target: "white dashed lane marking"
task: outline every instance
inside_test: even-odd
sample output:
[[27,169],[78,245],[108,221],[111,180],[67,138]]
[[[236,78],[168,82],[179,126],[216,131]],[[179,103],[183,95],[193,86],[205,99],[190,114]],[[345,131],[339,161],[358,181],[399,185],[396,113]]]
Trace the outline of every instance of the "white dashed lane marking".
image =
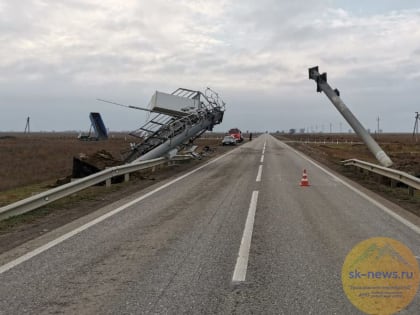
[[255,216],[258,198],[258,191],[253,191],[248,213],[243,234],[239,251],[232,279],[232,282],[240,282],[245,281],[246,277],[249,255],[250,249],[253,230]]
[[262,175],[262,171],[263,165],[259,165],[258,173],[256,178],[256,182],[260,182],[261,180]]

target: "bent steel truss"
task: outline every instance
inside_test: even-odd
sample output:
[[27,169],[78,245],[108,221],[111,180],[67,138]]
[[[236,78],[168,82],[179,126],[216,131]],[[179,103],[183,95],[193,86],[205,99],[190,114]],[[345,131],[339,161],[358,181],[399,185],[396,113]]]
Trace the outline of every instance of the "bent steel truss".
[[167,94],[160,92],[156,92],[153,96],[150,105],[151,116],[146,124],[130,134],[140,139],[140,141],[131,147],[131,150],[125,158],[123,162],[128,163],[136,161],[142,161],[157,158],[178,150],[187,145],[207,130],[212,130],[215,125],[222,122],[225,109],[225,103],[219,97],[217,93],[207,87],[205,93],[182,88],[179,88],[171,94]]

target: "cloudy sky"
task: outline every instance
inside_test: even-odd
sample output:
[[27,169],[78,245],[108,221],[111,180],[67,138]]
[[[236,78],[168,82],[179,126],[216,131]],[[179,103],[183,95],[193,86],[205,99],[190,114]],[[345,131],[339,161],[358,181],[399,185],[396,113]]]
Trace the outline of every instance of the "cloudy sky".
[[308,80],[308,67],[319,65],[321,72],[327,72],[330,85],[340,90],[342,98],[366,128],[375,130],[378,116],[381,130],[397,132],[412,132],[415,111],[420,111],[420,1],[388,0],[355,1],[271,0],[124,0],[64,0],[60,1],[32,0],[0,0],[0,131],[23,131],[27,116],[31,116],[31,130],[87,130],[90,124],[88,114],[92,111],[100,111],[107,126],[110,130],[133,130],[143,123],[147,116],[142,112],[95,101],[100,98],[137,106],[146,106],[155,90],[170,92],[179,87],[201,90],[210,87],[218,92],[227,104],[225,120],[216,130],[238,127],[244,130],[284,130],[306,128],[321,131],[347,131],[349,127],[324,94],[316,93],[315,82]]

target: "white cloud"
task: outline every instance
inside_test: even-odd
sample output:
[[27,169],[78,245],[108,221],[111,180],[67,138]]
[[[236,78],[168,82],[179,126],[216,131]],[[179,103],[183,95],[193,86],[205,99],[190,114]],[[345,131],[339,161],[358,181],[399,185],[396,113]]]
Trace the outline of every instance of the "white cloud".
[[[307,80],[307,67],[320,64],[321,71],[327,71],[332,81],[349,92],[374,90],[377,94],[392,88],[411,105],[415,97],[404,92],[404,85],[409,85],[420,77],[420,9],[415,9],[365,14],[357,14],[342,8],[332,6],[333,2],[307,1],[244,0],[193,1],[187,0],[173,2],[165,0],[143,1],[117,1],[113,0],[89,1],[23,1],[15,2],[0,0],[0,38],[7,48],[0,51],[0,81],[4,84],[0,91],[10,96],[10,102],[24,102],[13,87],[19,86],[22,91],[33,91],[34,84],[44,90],[32,96],[35,102],[48,103],[50,86],[60,85],[70,87],[79,98],[89,94],[86,89],[101,91],[106,87],[138,86],[143,92],[136,101],[140,105],[155,90],[173,89],[180,86],[202,89],[206,86],[218,88],[239,102],[248,91],[276,96],[276,100],[287,99],[294,90],[299,101],[318,100],[313,93],[315,85]],[[256,129],[263,124],[254,121]],[[285,123],[293,123],[291,116]],[[136,93],[127,93],[134,98]],[[273,129],[288,129],[279,127]]]

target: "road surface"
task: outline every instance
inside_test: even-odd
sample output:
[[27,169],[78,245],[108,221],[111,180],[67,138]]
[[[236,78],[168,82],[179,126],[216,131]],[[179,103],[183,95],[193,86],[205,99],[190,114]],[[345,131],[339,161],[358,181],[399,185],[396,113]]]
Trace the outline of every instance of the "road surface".
[[[360,314],[343,293],[341,281],[341,270],[345,257],[355,244],[368,238],[379,236],[394,238],[409,247],[415,255],[420,256],[420,238],[418,222],[411,223],[387,212],[379,206],[315,164],[271,136],[264,135],[201,167],[176,179],[157,184],[138,194],[60,229],[0,257],[0,314],[182,314]],[[416,314],[420,309],[420,297],[418,293],[412,304],[399,314]],[[299,187],[303,169],[307,169],[310,187]]]

